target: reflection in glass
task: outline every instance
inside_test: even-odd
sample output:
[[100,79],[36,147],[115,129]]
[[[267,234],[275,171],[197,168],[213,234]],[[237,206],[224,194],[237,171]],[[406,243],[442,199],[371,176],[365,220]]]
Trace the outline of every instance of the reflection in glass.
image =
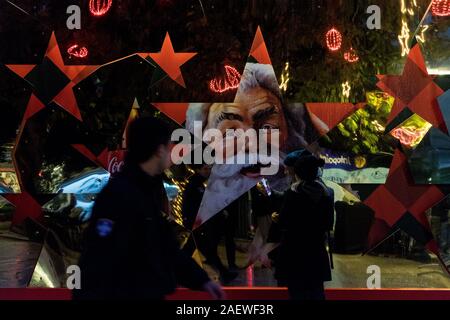
[[388,117],[394,102],[394,98],[381,92],[369,92],[367,95],[367,105],[363,108],[359,109],[318,140],[321,150],[318,155],[325,160],[325,165],[323,175],[324,179],[340,183],[363,183],[382,184],[386,181],[393,153],[393,149],[389,140],[386,140],[384,132],[387,124]]
[[9,143],[6,143],[2,145],[0,143],[0,193],[16,193],[20,192],[20,188],[19,183],[13,164],[12,158],[13,146],[13,142]]
[[438,129],[432,127],[425,136],[420,144],[416,148],[408,159],[410,170],[416,184],[450,184],[450,137]]
[[414,114],[390,132],[391,135],[400,141],[401,144],[408,148],[414,148],[419,145],[422,140],[432,126],[432,125],[418,115]]
[[107,183],[109,179],[110,175],[106,170],[99,168],[91,170],[87,170],[64,182],[60,185],[56,192],[57,193],[61,192],[64,193],[90,194],[95,193],[99,193]]
[[431,228],[435,240],[438,246],[439,251],[442,265],[450,274],[450,222],[449,224],[450,216],[450,196],[448,196],[428,211],[431,211],[429,216]]
[[450,17],[442,17],[433,15],[430,10],[416,32],[416,38],[421,47],[424,56],[427,69],[429,74],[436,75],[450,75],[450,55],[447,53],[450,52]]
[[8,231],[11,225],[11,222],[14,211],[14,206],[4,198],[5,197],[0,196],[0,235]]

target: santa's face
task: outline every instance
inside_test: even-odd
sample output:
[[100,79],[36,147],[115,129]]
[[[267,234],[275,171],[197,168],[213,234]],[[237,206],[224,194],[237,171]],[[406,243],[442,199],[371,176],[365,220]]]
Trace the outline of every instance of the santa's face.
[[[225,138],[228,130],[241,130],[246,131],[252,129],[256,130],[258,142],[256,141],[258,154],[259,150],[261,136],[259,133],[264,130],[264,138],[267,143],[267,150],[271,150],[274,146],[278,151],[287,137],[287,126],[282,108],[282,104],[279,98],[266,89],[260,87],[256,87],[243,92],[239,90],[234,103],[216,103],[210,106],[208,115],[206,129],[218,129]],[[246,165],[242,168],[241,173],[249,177],[256,177],[260,176],[261,164]],[[226,139],[223,151],[225,156],[227,148],[233,148],[232,154],[237,154],[236,144],[230,143],[230,139]],[[275,131],[277,135],[275,140],[272,135]],[[249,152],[248,146],[245,146],[245,152]]]

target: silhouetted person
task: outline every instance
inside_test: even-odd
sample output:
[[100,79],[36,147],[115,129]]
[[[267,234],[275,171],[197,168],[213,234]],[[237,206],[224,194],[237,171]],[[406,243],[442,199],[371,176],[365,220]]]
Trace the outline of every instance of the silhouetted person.
[[188,180],[188,182],[183,193],[182,214],[184,227],[190,230],[192,230],[203,196],[206,187],[206,183],[210,175],[211,171],[211,166],[206,164],[202,165],[193,165],[194,173]]
[[92,218],[85,237],[84,249],[80,261],[82,289],[74,291],[74,297],[82,299],[132,299],[136,298],[153,299],[161,299],[175,290],[177,283],[192,289],[206,290],[214,298],[224,298],[220,286],[211,281],[203,270],[189,257],[180,250],[170,223],[162,215],[164,192],[161,173],[171,165],[169,141],[171,133],[168,126],[163,122],[155,118],[146,117],[138,119],[130,124],[128,132],[128,152],[123,171],[112,178],[98,196],[93,209]]
[[294,167],[296,180],[286,192],[283,207],[280,213],[279,222],[282,232],[282,237],[276,269],[276,277],[280,285],[288,287],[291,299],[306,300],[320,300],[325,299],[324,288],[324,281],[331,281],[331,271],[329,257],[325,246],[326,234],[333,226],[334,200],[331,192],[318,177],[319,167],[323,167],[324,161],[313,156],[307,155],[298,159]]
[[[193,165],[194,174],[190,177],[183,193],[182,210],[183,224],[188,230],[192,230],[205,190],[207,181],[211,172],[211,166],[204,164],[202,165]],[[191,233],[187,242],[183,248],[183,250],[188,256],[192,256],[196,248],[196,243],[199,243],[203,240],[200,238],[202,229],[200,228]]]
[[[230,243],[230,238],[234,237],[234,233],[230,231],[232,220],[234,216],[226,217],[224,213],[220,212],[193,231],[183,249],[186,255],[192,256],[196,247],[206,259],[206,263],[210,265],[218,271],[222,282],[227,283],[233,280],[237,276],[237,272],[232,272],[224,266],[218,254],[218,247],[223,234],[226,234],[226,243],[227,255],[229,264],[235,265],[234,262],[235,257],[230,251],[236,249]],[[211,167],[204,164],[202,165],[192,165],[195,172],[189,179],[183,194],[182,214],[184,226],[191,231],[201,204],[207,181],[211,172]],[[235,243],[233,238],[232,244]]]
[[224,231],[225,241],[225,246],[228,265],[229,269],[235,271],[239,269],[236,263],[236,245],[235,238],[236,230],[238,225],[239,211],[239,198],[234,201],[224,209],[225,221],[225,227]]

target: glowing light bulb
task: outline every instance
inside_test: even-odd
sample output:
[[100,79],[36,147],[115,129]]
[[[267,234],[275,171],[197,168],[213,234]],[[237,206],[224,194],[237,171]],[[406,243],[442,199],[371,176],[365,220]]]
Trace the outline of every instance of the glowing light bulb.
[[343,97],[348,99],[350,97],[351,87],[349,81],[344,82],[346,83],[342,83],[342,95]]
[[90,0],[89,3],[89,9],[92,15],[97,16],[102,16],[106,14],[110,9],[112,5],[112,0]]
[[224,79],[216,78],[210,81],[210,89],[212,92],[219,93],[223,93],[230,90],[236,89],[238,88],[241,76],[239,72],[233,67],[228,65],[225,66],[226,75]]
[[281,82],[279,86],[280,90],[284,91],[285,93],[287,90],[288,84],[290,80],[289,67],[289,62],[286,62],[285,67],[281,75]]
[[333,26],[333,28],[329,30],[326,34],[326,42],[327,46],[330,51],[337,51],[341,48],[342,44],[342,36],[340,32],[335,28]]
[[85,47],[79,47],[79,45],[78,44],[74,44],[67,49],[67,53],[71,56],[73,56],[77,58],[84,58],[88,56],[88,49]]
[[359,61],[359,57],[354,49],[351,47],[348,51],[344,53],[344,58],[347,62],[351,63],[355,63]]
[[450,16],[450,0],[433,0],[432,2],[431,11],[433,16],[445,17]]

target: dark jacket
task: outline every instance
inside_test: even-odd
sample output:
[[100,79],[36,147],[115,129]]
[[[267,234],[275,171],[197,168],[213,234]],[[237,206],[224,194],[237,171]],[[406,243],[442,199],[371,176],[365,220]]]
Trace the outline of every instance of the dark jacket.
[[271,198],[271,196],[266,195],[259,191],[257,187],[255,185],[255,187],[251,189],[251,193],[252,201],[251,200],[252,211],[255,217],[261,217],[265,216],[270,215],[275,211],[275,207]]
[[333,228],[334,204],[333,193],[321,182],[316,181],[298,185],[294,192],[291,188],[286,192],[283,206],[280,213],[280,227],[282,231],[282,238],[276,263],[276,277],[281,285],[306,287],[304,288],[318,286],[325,281],[331,280],[331,271],[329,257],[325,245],[326,233]]
[[163,299],[165,295],[172,293],[175,289],[177,283],[192,289],[200,289],[209,279],[205,272],[189,257],[185,256],[180,250],[170,223],[163,216],[161,212],[164,195],[164,189],[161,176],[153,177],[146,174],[137,166],[129,166],[116,176],[111,178],[107,185],[98,196],[94,206],[91,222],[86,232],[84,249],[80,258],[81,278],[82,289],[74,291],[74,298],[144,298]]
[[184,227],[190,230],[192,230],[205,190],[205,183],[206,179],[196,172],[195,174],[190,177],[187,185],[183,193],[182,214]]

